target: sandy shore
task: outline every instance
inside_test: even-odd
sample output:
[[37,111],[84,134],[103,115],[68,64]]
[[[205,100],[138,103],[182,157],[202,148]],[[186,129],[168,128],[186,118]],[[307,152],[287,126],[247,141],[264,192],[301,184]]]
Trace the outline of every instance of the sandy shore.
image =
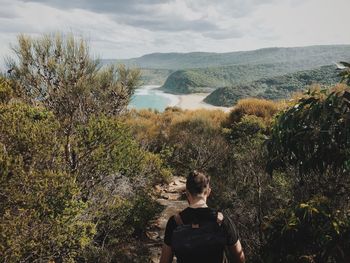
[[204,98],[210,94],[208,93],[197,93],[193,94],[183,95],[178,95],[179,101],[175,106],[176,106],[182,109],[190,109],[188,110],[200,109],[204,108],[205,109],[219,109],[224,111],[227,112],[231,110],[232,109],[228,107],[224,107],[214,106],[203,102]]
[[232,109],[229,107],[223,107],[215,106],[208,104],[203,101],[210,93],[199,93],[179,95],[170,94],[165,92],[160,89],[160,85],[146,85],[138,92],[136,92],[140,95],[144,94],[148,94],[148,90],[156,90],[160,92],[156,94],[160,96],[166,97],[171,100],[168,106],[173,107],[175,106],[180,108],[183,109],[193,110],[198,109],[218,109],[222,110],[226,112],[228,112]]

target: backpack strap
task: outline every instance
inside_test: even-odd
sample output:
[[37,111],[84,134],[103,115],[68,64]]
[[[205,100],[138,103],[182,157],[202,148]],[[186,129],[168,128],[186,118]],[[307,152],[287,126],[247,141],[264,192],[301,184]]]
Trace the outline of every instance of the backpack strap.
[[[174,217],[174,219],[178,227],[179,226],[184,225],[183,221],[180,215],[181,214],[175,214]],[[191,226],[193,228],[199,228],[199,224],[196,224],[192,223]]]
[[224,219],[224,217],[223,213],[219,212],[217,212],[217,222],[220,227]]
[[174,219],[178,227],[179,226],[184,225],[184,224],[181,217],[179,213],[174,215]]

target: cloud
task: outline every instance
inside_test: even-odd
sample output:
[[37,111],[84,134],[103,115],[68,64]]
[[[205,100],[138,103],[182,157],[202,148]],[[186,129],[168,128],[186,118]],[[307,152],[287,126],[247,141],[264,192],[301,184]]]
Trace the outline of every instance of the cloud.
[[220,29],[214,24],[208,21],[200,20],[201,19],[196,20],[192,20],[186,21],[181,20],[176,22],[172,21],[166,21],[159,19],[155,19],[151,20],[147,19],[129,19],[129,25],[142,28],[149,29],[155,31],[165,31],[169,32],[176,31],[191,31],[202,32],[218,30]]
[[126,0],[128,1],[120,0],[105,0],[101,1],[91,0],[74,0],[76,1],[68,0],[21,0],[24,2],[34,2],[39,3],[66,10],[69,9],[81,9],[99,13],[128,14],[132,13],[136,14],[137,13],[142,12],[144,6],[151,5],[166,3],[171,1],[163,0]]
[[[200,1],[178,0],[137,0],[121,1],[107,0],[103,1],[87,0],[67,1],[69,0],[21,0],[26,3],[38,3],[50,6],[64,10],[79,9],[108,15],[117,23],[143,28],[152,31],[183,31],[206,32],[205,35],[215,37],[223,38],[225,33],[230,31],[221,30],[220,22],[225,19],[223,15],[238,17],[244,16],[251,12],[259,5],[273,1],[274,0],[225,0],[221,2],[205,0]],[[233,37],[239,34],[233,34],[228,37]],[[215,34],[215,30],[220,31]]]
[[206,0],[66,0],[0,0],[2,8],[0,10],[0,57],[10,54],[9,43],[15,43],[17,34],[24,33],[34,36],[58,31],[65,32],[72,32],[87,39],[94,54],[104,58],[123,58],[140,56],[147,53],[160,52],[186,52],[195,51],[226,52],[238,50],[246,50],[274,46],[295,46],[319,44],[343,44],[350,43],[350,36],[347,27],[347,12],[350,8],[350,2],[346,0],[225,0],[218,1]]

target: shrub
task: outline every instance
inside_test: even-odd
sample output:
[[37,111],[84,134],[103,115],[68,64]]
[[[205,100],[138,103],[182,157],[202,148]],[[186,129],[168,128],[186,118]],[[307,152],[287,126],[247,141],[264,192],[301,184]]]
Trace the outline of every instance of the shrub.
[[[332,186],[332,190],[327,195],[334,195],[342,187],[349,187],[349,181],[345,175],[347,172],[350,156],[349,148],[350,144],[350,131],[348,127],[348,119],[350,112],[349,102],[350,96],[350,91],[348,87],[344,86],[337,86],[333,89],[327,90],[316,90],[310,91],[293,106],[281,113],[272,129],[272,136],[268,145],[270,158],[269,167],[272,170],[281,166],[292,165],[299,171],[296,175],[300,184],[318,185],[322,184]],[[316,191],[322,191],[327,188],[321,187]]]
[[234,123],[241,121],[242,117],[246,115],[253,115],[261,118],[265,121],[271,120],[275,114],[281,110],[284,106],[282,102],[280,103],[269,100],[252,98],[245,99],[239,100],[230,113],[227,121],[225,126],[228,127]]
[[254,137],[254,136],[266,134],[268,130],[268,127],[261,118],[257,117],[253,115],[246,115],[244,116],[243,116],[240,122],[235,122],[237,123],[232,124],[231,129],[227,129],[226,134],[227,132],[228,139],[233,142],[233,141],[244,138],[245,137]]
[[0,187],[1,191],[0,206],[0,257],[7,262],[34,261],[53,261],[73,262],[77,255],[90,241],[94,233],[94,225],[87,221],[82,220],[82,214],[86,206],[80,197],[80,190],[73,175],[66,171],[62,159],[62,148],[56,132],[59,125],[52,114],[44,109],[21,104],[0,105]]
[[8,80],[7,80],[3,77],[0,76],[0,103],[8,103],[13,96],[13,91]]
[[264,226],[264,230],[266,234],[267,242],[262,251],[264,262],[334,262],[347,262],[350,258],[349,247],[350,249],[350,217],[343,212],[339,211],[334,211],[328,199],[323,197],[315,197],[305,203],[298,204],[297,206],[290,208],[286,208],[276,211],[274,215],[269,218]]

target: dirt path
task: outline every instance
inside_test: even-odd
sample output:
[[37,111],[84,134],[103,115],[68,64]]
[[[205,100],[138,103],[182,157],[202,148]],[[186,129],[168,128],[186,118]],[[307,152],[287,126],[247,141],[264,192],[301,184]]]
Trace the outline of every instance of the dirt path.
[[184,193],[185,189],[185,178],[181,177],[173,177],[172,181],[166,186],[156,186],[156,189],[161,196],[157,200],[163,207],[163,211],[153,220],[149,224],[148,229],[146,233],[149,239],[148,244],[150,250],[152,255],[151,261],[152,263],[159,262],[161,247],[163,243],[165,227],[169,217],[177,213],[187,207],[188,205],[187,201],[181,198]]

